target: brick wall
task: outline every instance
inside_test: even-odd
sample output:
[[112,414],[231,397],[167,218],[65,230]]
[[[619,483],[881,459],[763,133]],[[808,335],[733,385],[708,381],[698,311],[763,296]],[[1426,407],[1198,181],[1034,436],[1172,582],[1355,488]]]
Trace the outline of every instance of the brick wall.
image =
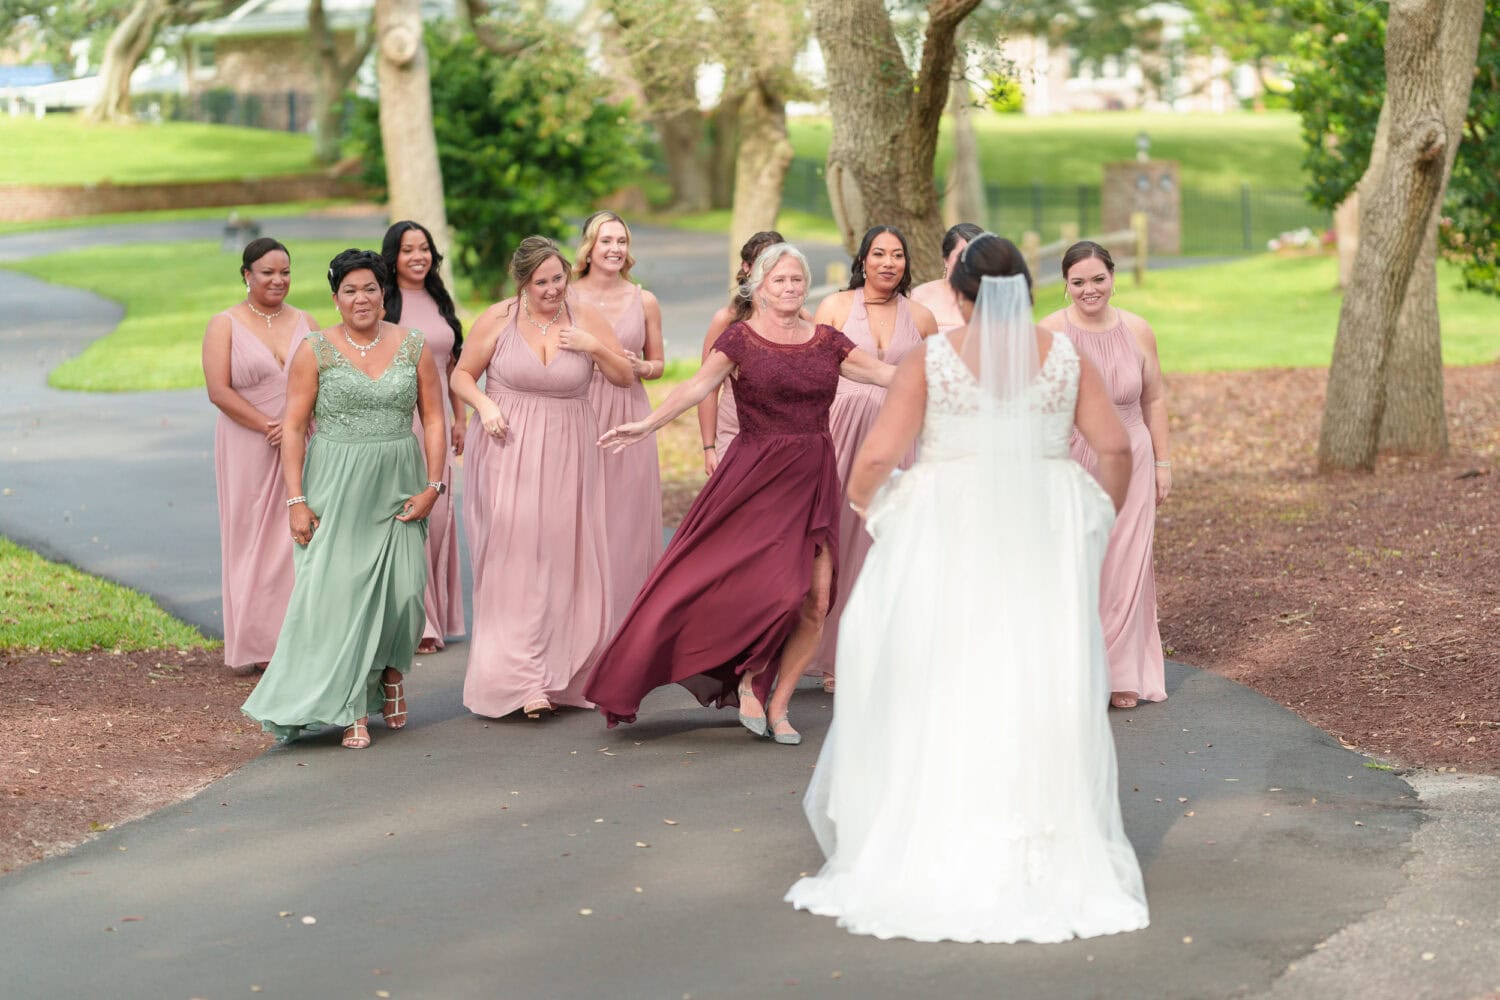
[[315,174],[237,180],[131,185],[108,184],[52,187],[20,185],[0,185],[0,222],[20,222],[111,213],[247,205],[359,196],[367,192],[357,183],[349,179]]

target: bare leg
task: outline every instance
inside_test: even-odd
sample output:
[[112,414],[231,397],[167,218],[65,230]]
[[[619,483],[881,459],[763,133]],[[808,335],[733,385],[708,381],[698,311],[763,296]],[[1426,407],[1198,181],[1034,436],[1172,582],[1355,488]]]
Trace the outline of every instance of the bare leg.
[[[815,555],[809,592],[802,606],[797,626],[783,647],[778,675],[766,712],[771,720],[784,720],[797,682],[808,666],[818,647],[829,608],[833,571],[831,555],[821,547]],[[783,721],[778,725],[772,725],[772,732],[789,734],[795,731]]]

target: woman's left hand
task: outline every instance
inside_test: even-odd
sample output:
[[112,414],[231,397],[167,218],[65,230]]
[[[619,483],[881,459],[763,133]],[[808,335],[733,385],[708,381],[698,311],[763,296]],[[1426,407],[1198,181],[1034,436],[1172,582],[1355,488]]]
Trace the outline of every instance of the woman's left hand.
[[1159,505],[1167,499],[1171,489],[1171,468],[1167,466],[1155,466],[1156,504]]
[[558,344],[562,349],[581,353],[591,354],[599,348],[600,343],[594,335],[576,326],[571,326],[560,330]]
[[632,372],[638,381],[643,381],[652,375],[653,364],[639,356],[635,352],[626,350],[623,355],[630,361]]
[[452,426],[451,435],[451,443],[454,456],[462,456],[464,452],[464,448],[466,436],[466,423],[463,421],[455,421]]
[[396,516],[396,521],[409,522],[426,519],[436,501],[438,495],[436,490],[428,488],[410,497],[404,502],[402,512]]

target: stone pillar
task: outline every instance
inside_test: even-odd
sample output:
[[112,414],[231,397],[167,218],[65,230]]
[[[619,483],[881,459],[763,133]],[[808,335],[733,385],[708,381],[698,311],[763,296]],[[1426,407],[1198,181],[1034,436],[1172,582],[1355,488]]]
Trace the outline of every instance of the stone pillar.
[[1149,216],[1149,251],[1155,255],[1181,253],[1181,195],[1178,163],[1174,161],[1148,160],[1104,163],[1101,196],[1101,227],[1107,234],[1131,229],[1131,214],[1141,210]]

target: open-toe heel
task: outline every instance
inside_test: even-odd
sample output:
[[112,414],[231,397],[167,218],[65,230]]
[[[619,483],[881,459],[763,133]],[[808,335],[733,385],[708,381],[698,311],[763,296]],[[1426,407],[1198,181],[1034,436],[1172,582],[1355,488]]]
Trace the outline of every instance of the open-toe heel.
[[341,742],[343,747],[351,749],[362,749],[371,746],[371,738],[367,726],[368,718],[363,718],[356,721],[346,728]]
[[1111,695],[1110,702],[1111,706],[1118,709],[1132,709],[1138,706],[1138,695],[1134,692],[1116,692]]
[[394,730],[403,728],[407,722],[407,707],[404,695],[404,685],[402,681],[392,682],[382,681],[384,700],[382,708],[382,716],[387,728]]
[[[739,685],[738,691],[739,703],[738,720],[742,726],[756,736],[765,736],[767,732],[767,720],[764,714],[764,710],[755,695],[748,678]],[[762,714],[758,716],[747,714],[744,710],[748,703],[762,709]]]

